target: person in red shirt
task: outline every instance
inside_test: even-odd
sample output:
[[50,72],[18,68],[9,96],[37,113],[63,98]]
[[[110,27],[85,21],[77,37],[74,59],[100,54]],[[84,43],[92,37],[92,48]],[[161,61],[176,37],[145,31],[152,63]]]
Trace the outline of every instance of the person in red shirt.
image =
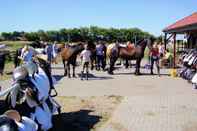
[[154,47],[150,50],[150,54],[148,55],[150,55],[151,65],[151,75],[153,75],[153,71],[154,63],[156,63],[157,71],[159,76],[160,76],[160,72],[159,61],[159,49],[156,43],[152,46]]

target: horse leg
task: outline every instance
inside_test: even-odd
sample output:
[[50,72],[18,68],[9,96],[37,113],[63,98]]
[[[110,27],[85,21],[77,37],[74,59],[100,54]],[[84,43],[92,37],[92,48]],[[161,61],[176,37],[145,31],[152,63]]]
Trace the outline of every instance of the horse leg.
[[138,59],[137,58],[136,63],[135,67],[136,65],[135,69],[136,67],[135,74],[136,75],[137,75],[138,69]]
[[160,69],[159,62],[159,58],[156,62],[157,70],[159,77],[160,75]]
[[65,62],[67,61],[63,60],[62,60],[64,67],[64,76],[67,76],[67,70],[66,67],[67,69]]
[[94,68],[94,58],[92,56],[91,61],[91,70],[95,69]]
[[151,75],[153,75],[153,70],[154,64],[154,60],[151,56]]
[[75,72],[75,65],[73,63],[73,77],[76,77]]
[[140,75],[141,73],[140,74],[140,69],[141,59],[137,59],[136,62],[136,69],[135,73],[136,75]]
[[105,63],[104,56],[102,56],[102,66],[103,72],[105,69]]
[[70,61],[69,63],[68,61],[67,66],[68,78],[70,78],[71,77],[70,72]]
[[129,65],[128,59],[125,59],[126,64],[125,62],[125,68],[128,69]]

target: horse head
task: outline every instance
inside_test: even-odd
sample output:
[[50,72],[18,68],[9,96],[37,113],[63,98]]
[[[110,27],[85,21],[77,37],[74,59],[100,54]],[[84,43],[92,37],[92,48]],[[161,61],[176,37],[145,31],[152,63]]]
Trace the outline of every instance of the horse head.
[[149,39],[145,39],[147,43],[147,47],[149,48],[150,51],[152,49],[153,41],[152,39],[148,38]]

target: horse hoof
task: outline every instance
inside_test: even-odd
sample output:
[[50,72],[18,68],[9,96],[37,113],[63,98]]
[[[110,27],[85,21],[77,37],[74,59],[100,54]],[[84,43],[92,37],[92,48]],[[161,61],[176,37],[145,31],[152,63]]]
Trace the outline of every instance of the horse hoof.
[[135,73],[135,75],[136,75],[138,76],[143,74],[139,73]]
[[113,75],[114,73],[113,72],[109,72],[108,70],[108,74]]
[[73,73],[73,78],[77,78],[76,77]]

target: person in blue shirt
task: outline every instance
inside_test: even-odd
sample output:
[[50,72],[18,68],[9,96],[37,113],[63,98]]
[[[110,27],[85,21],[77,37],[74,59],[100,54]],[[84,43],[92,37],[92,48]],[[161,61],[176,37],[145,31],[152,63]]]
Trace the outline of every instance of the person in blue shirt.
[[51,62],[53,57],[52,51],[53,53],[53,49],[52,44],[48,43],[47,42],[45,49],[45,53],[47,54],[47,58],[48,62],[52,63]]
[[97,62],[96,69],[99,70],[100,70],[101,66],[104,71],[105,64],[104,66],[105,60],[104,62],[105,50],[104,52],[105,46],[103,42],[99,42],[99,43],[96,47],[96,56]]

